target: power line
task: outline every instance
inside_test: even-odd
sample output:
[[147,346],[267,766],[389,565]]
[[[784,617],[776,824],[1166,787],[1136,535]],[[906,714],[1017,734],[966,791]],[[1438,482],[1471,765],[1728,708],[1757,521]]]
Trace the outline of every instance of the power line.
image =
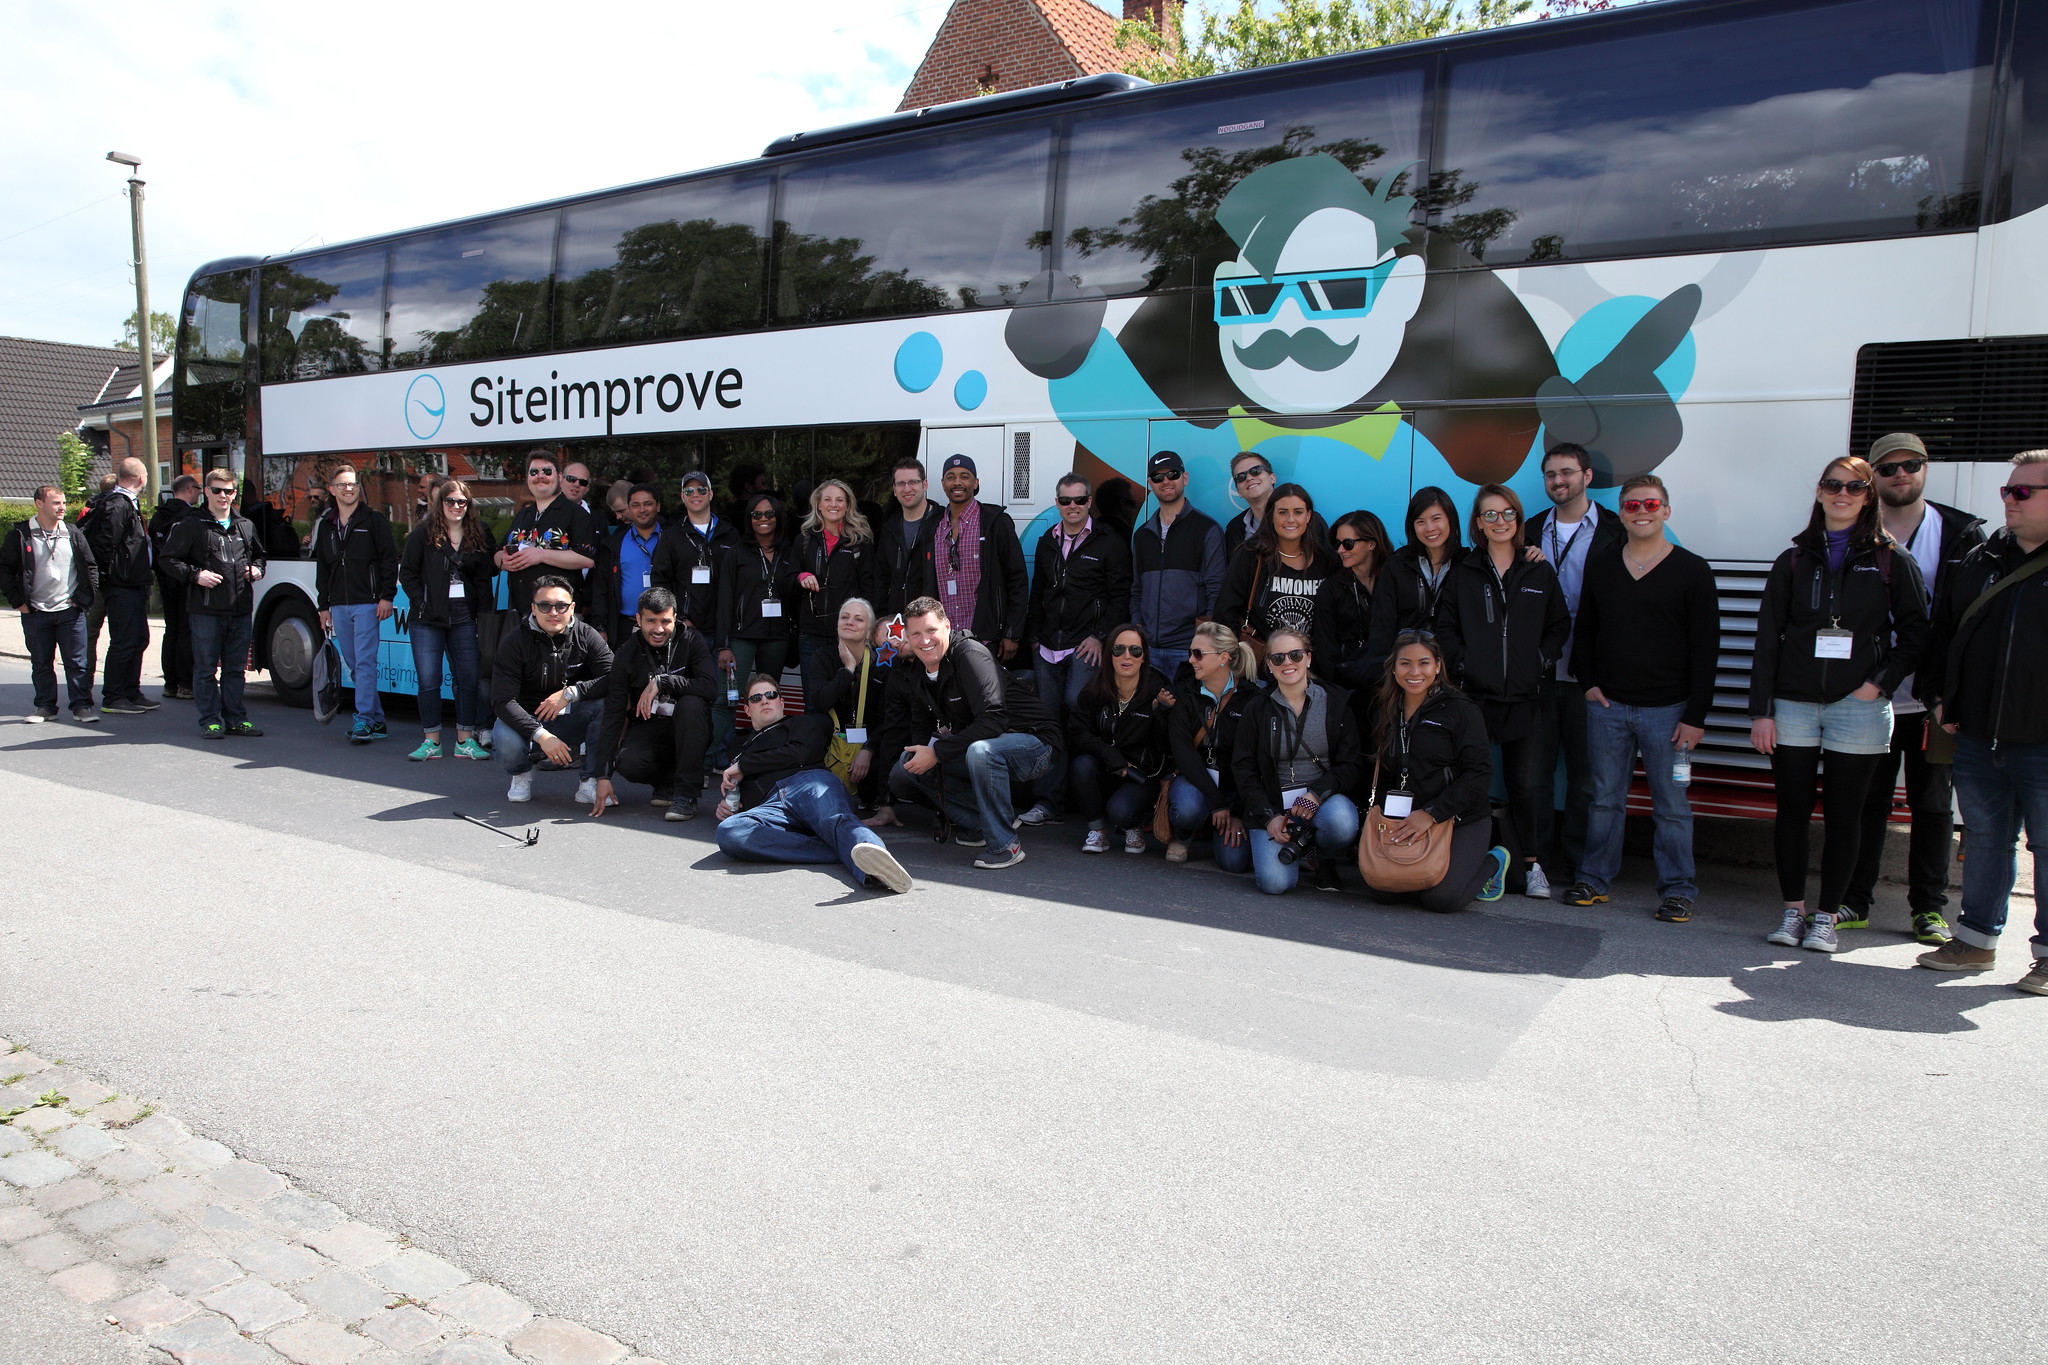
[[4,237],[0,237],[0,242],[6,242],[20,236],[57,222],[105,202],[110,199],[121,197],[124,191],[115,192],[44,221],[19,230]]

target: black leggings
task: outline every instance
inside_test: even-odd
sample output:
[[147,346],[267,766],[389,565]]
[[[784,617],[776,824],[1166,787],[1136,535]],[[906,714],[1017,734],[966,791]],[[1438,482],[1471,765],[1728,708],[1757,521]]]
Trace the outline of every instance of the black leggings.
[[1833,912],[1840,908],[1858,862],[1862,836],[1862,809],[1873,774],[1887,755],[1843,753],[1814,746],[1780,746],[1771,756],[1776,802],[1774,853],[1781,893],[1787,905],[1805,901],[1811,818],[1819,785],[1818,768],[1825,753],[1827,778],[1822,796],[1824,835],[1819,898],[1808,908]]

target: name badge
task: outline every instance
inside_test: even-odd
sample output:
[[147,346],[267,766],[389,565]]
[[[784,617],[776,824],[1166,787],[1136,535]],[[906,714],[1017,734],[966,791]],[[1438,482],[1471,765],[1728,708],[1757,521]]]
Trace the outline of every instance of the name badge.
[[1214,768],[1207,768],[1206,770],[1208,777],[1213,786],[1220,788],[1220,771]]
[[645,591],[651,588],[651,572],[643,572],[642,577],[642,590]]
[[664,716],[673,716],[675,708],[673,701],[657,701],[653,709],[655,715]]
[[450,581],[448,592],[448,598],[453,599],[465,598],[466,594],[465,584],[459,580]]
[[1413,799],[1410,793],[1396,791],[1387,793],[1383,802],[1383,814],[1390,819],[1404,819],[1411,814],[1413,807]]
[[957,589],[958,585],[957,581],[949,581],[946,586],[946,591],[948,596],[953,596],[957,595]]
[[1854,634],[1847,630],[1831,628],[1818,631],[1815,638],[1815,658],[1825,660],[1846,660],[1852,657]]
[[762,602],[760,615],[764,618],[779,618],[782,614],[782,605],[779,600],[767,599]]
[[868,737],[868,730],[864,727],[853,727],[845,730],[844,737],[848,742],[856,744],[866,744]]
[[1284,790],[1282,794],[1282,810],[1291,809],[1297,800],[1308,793],[1308,788],[1305,786]]
[[710,567],[703,565],[692,567],[690,583],[697,585],[709,584],[711,577]]

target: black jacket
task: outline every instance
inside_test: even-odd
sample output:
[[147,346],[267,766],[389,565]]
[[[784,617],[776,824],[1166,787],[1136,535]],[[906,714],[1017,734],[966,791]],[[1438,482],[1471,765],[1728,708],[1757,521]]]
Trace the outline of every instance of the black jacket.
[[956,632],[934,678],[928,680],[922,662],[906,648],[890,671],[884,722],[884,748],[892,753],[910,746],[934,742],[934,751],[941,764],[963,759],[969,744],[1009,733],[1030,733],[1058,751],[1065,745],[1063,731],[1029,685],[1012,681],[986,645]]
[[907,547],[902,536],[903,513],[900,504],[892,503],[886,516],[875,525],[875,549],[871,561],[867,596],[876,609],[878,620],[885,621],[901,613],[910,599],[936,595],[936,583],[928,578],[932,565],[929,552],[943,505],[928,501],[924,518],[920,521],[915,542]]
[[[19,610],[28,611],[33,570],[33,542],[28,530],[34,518],[11,525],[0,545],[0,589],[10,604]],[[59,528],[69,539],[73,564],[77,572],[77,585],[72,596],[72,606],[87,609],[93,601],[98,580],[97,563],[88,537],[76,524],[59,520]]]
[[1995,744],[2037,744],[2048,740],[2048,570],[2040,572],[2000,594],[1962,630],[1958,625],[1976,598],[2029,561],[2048,554],[2048,544],[2025,556],[2011,531],[2001,528],[1962,562],[1950,576],[1936,605],[1932,645],[1922,665],[1918,686],[1928,698],[1940,698],[1943,722],[1956,723],[1973,738]]
[[[1590,543],[1586,548],[1586,558],[1589,563],[1592,556],[1626,541],[1627,533],[1617,513],[1604,507],[1599,510]],[[1543,549],[1547,557],[1551,548],[1547,542],[1548,529],[1555,516],[1555,506],[1536,514],[1524,524],[1523,544]],[[1559,548],[1569,550],[1578,548],[1567,539]]]
[[[980,573],[970,632],[976,639],[988,644],[1006,640],[1022,640],[1028,607],[1028,576],[1016,528],[1008,513],[993,504],[979,503],[979,535]],[[936,525],[924,551],[928,592],[942,602],[957,631],[967,624],[962,618],[961,604],[949,602],[938,593],[940,556],[948,554],[943,522]]]
[[[1916,668],[1927,651],[1930,628],[1920,571],[1912,556],[1895,547],[1850,549],[1839,573],[1829,573],[1824,533],[1808,529],[1773,563],[1760,608],[1752,667],[1749,712],[1752,719],[1772,717],[1776,698],[1821,703],[1837,701],[1871,681],[1888,697]],[[1848,659],[1818,659],[1815,653],[1817,632],[1836,624],[1853,633]]]
[[148,587],[152,579],[149,529],[134,499],[117,487],[96,496],[80,519],[103,585],[110,587]]
[[[754,543],[734,543],[724,548],[724,558],[714,574],[719,589],[720,601],[714,647],[726,649],[734,639],[769,641],[785,639],[793,633],[798,595],[795,563],[788,544],[778,545],[771,560]],[[772,600],[779,604],[779,615],[764,615],[764,604]]]
[[[1129,705],[1120,712],[1113,701],[1093,700],[1085,692],[1068,714],[1066,722],[1067,747],[1070,758],[1088,754],[1099,762],[1105,779],[1112,781],[1127,766],[1138,776],[1157,779],[1171,769],[1170,719],[1177,708],[1159,704],[1158,693],[1169,686],[1169,680],[1158,670],[1148,665],[1140,673],[1137,689]],[[1108,668],[1096,676],[1106,682]]]
[[844,666],[835,641],[817,648],[802,669],[806,713],[832,716],[835,730],[865,729],[868,736],[862,747],[878,750],[887,708],[886,697],[891,667],[874,662],[872,644],[864,649],[869,658],[867,696],[864,712],[860,707],[858,694],[859,672]]
[[1135,529],[1132,539],[1133,583],[1131,617],[1141,628],[1153,648],[1186,650],[1199,618],[1214,618],[1225,572],[1223,533],[1214,520],[1187,504],[1162,534],[1157,512]]
[[1951,576],[1972,551],[1986,542],[1985,520],[1960,509],[1929,500],[1928,505],[1938,514],[1941,539],[1939,558],[1933,583],[1927,586],[1930,598],[1938,603]]
[[1129,620],[1132,571],[1130,546],[1108,525],[1098,520],[1067,556],[1060,553],[1061,525],[1056,523],[1037,540],[1024,639],[1054,651],[1072,649],[1088,638],[1103,639],[1107,631]]
[[539,703],[554,692],[574,688],[567,700],[576,705],[589,705],[606,697],[614,653],[600,632],[579,618],[561,635],[548,635],[528,616],[504,632],[491,680],[494,715],[530,743],[545,724],[532,713]]
[[[680,616],[708,635],[718,630],[719,584],[722,561],[721,550],[738,542],[731,522],[719,516],[708,535],[699,532],[685,515],[667,525],[656,550],[653,565],[653,585],[669,589],[677,597]],[[699,568],[704,569],[704,582],[697,582]]]
[[1403,756],[1401,727],[1394,726],[1378,747],[1379,780],[1363,804],[1381,803],[1386,793],[1405,789],[1413,798],[1415,809],[1427,811],[1438,822],[1453,820],[1463,823],[1490,815],[1491,749],[1485,718],[1478,705],[1455,690],[1446,688],[1427,698],[1407,724],[1407,753]]
[[1542,679],[1549,675],[1571,635],[1572,618],[1554,569],[1547,562],[1526,560],[1517,549],[1504,581],[1496,572],[1488,549],[1481,547],[1468,550],[1454,561],[1445,582],[1436,630],[1453,674],[1475,701],[1513,703],[1537,699]]
[[1175,772],[1203,795],[1212,814],[1220,808],[1241,812],[1233,762],[1236,736],[1244,711],[1253,699],[1263,695],[1257,686],[1238,681],[1219,703],[1213,702],[1193,677],[1184,678],[1175,690],[1179,700],[1171,712],[1168,726],[1170,751]]
[[[1372,597],[1371,627],[1365,652],[1359,666],[1372,678],[1377,678],[1398,634],[1410,630],[1435,631],[1443,595],[1440,588],[1433,590],[1418,565],[1420,550],[1405,545],[1388,556],[1381,569]],[[1442,584],[1448,585],[1459,551],[1453,549]]]
[[[251,521],[235,514],[226,528],[202,510],[179,519],[171,531],[161,566],[164,573],[184,590],[188,614],[230,616],[251,613],[255,590],[245,570],[267,566],[267,556]],[[210,589],[197,584],[197,573],[206,569],[223,575],[223,581]]]
[[[171,531],[177,523],[197,511],[192,504],[166,494],[156,507],[150,519],[148,530],[152,545],[155,574],[160,592],[166,601],[170,600],[175,590],[173,582],[163,571],[162,564]],[[295,541],[294,556],[298,553]]]
[[[1279,771],[1287,750],[1288,738],[1295,733],[1296,719],[1275,687],[1258,692],[1246,705],[1236,731],[1232,757],[1236,787],[1242,799],[1242,815],[1248,825],[1263,826],[1282,811]],[[1349,692],[1338,686],[1311,682],[1325,692],[1329,760],[1323,773],[1307,786],[1320,799],[1353,791],[1361,783],[1362,739]]]
[[828,721],[822,716],[808,713],[800,716],[789,716],[763,729],[749,732],[737,745],[734,761],[742,773],[737,789],[738,809],[753,807],[765,801],[780,782],[806,769],[823,768],[833,734]]
[[801,533],[792,549],[793,575],[813,574],[821,585],[817,591],[794,588],[798,635],[826,639],[836,638],[838,612],[848,598],[866,595],[875,551],[872,541],[855,543],[842,535],[828,556],[822,531]]
[[659,698],[672,702],[684,697],[697,697],[708,705],[713,699],[719,679],[709,644],[702,634],[680,621],[667,644],[658,650],[649,645],[636,629],[614,651],[610,673],[603,690],[604,708],[597,733],[589,740],[596,745],[597,772],[606,777],[612,775],[616,750],[631,725],[641,723],[671,724],[669,718],[658,715],[643,721],[635,714],[640,696],[650,681],[655,681]]
[[322,611],[337,606],[372,605],[394,599],[398,580],[398,556],[387,517],[360,502],[345,527],[338,522],[332,508],[317,519],[313,534],[312,556],[316,563],[316,603]]
[[464,585],[464,599],[473,618],[495,606],[493,594],[495,539],[488,527],[483,527],[485,544],[481,550],[457,551],[446,545],[435,546],[429,542],[429,525],[419,523],[408,534],[399,565],[398,581],[408,599],[408,620],[443,629],[450,625],[450,584],[458,573]]
[[1355,693],[1376,687],[1381,678],[1369,654],[1373,597],[1353,572],[1341,568],[1324,581],[1317,595],[1312,635],[1316,669],[1321,676],[1334,679]]
[[1261,642],[1279,628],[1293,628],[1312,638],[1316,600],[1322,585],[1336,574],[1347,574],[1332,554],[1309,539],[1309,564],[1297,571],[1273,555],[1260,555],[1249,541],[1230,558],[1215,606],[1215,618],[1241,635]]

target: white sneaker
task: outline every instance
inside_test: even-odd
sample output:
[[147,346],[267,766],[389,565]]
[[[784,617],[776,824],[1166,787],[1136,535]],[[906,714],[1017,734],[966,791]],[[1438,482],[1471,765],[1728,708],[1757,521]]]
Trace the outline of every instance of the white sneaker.
[[524,803],[532,801],[533,775],[529,772],[511,776],[507,794],[508,801],[516,803]]
[[996,870],[1014,866],[1025,860],[1025,853],[1020,846],[1014,846],[1005,852],[992,852],[975,860],[974,865],[978,868]]
[[1036,803],[1017,817],[1017,824],[1027,826],[1040,826],[1047,822],[1051,814],[1050,808],[1042,801]]
[[1782,922],[1779,928],[1767,936],[1766,941],[1775,945],[1789,947],[1799,946],[1807,931],[1807,914],[1803,908],[1789,906],[1784,909]]
[[913,883],[910,875],[884,846],[878,843],[861,842],[854,845],[851,856],[856,867],[867,876],[879,882],[890,891],[900,893],[911,891]]
[[1552,894],[1551,887],[1540,864],[1529,864],[1526,874],[1525,896],[1535,899],[1550,899]]
[[586,806],[595,802],[597,793],[595,778],[584,778],[579,783],[574,794],[574,800],[576,804]]
[[1082,852],[1098,854],[1108,851],[1108,838],[1107,831],[1103,829],[1091,829],[1086,834],[1082,848]]
[[1124,834],[1123,850],[1126,854],[1141,855],[1146,851],[1145,835],[1137,830],[1126,830]]

